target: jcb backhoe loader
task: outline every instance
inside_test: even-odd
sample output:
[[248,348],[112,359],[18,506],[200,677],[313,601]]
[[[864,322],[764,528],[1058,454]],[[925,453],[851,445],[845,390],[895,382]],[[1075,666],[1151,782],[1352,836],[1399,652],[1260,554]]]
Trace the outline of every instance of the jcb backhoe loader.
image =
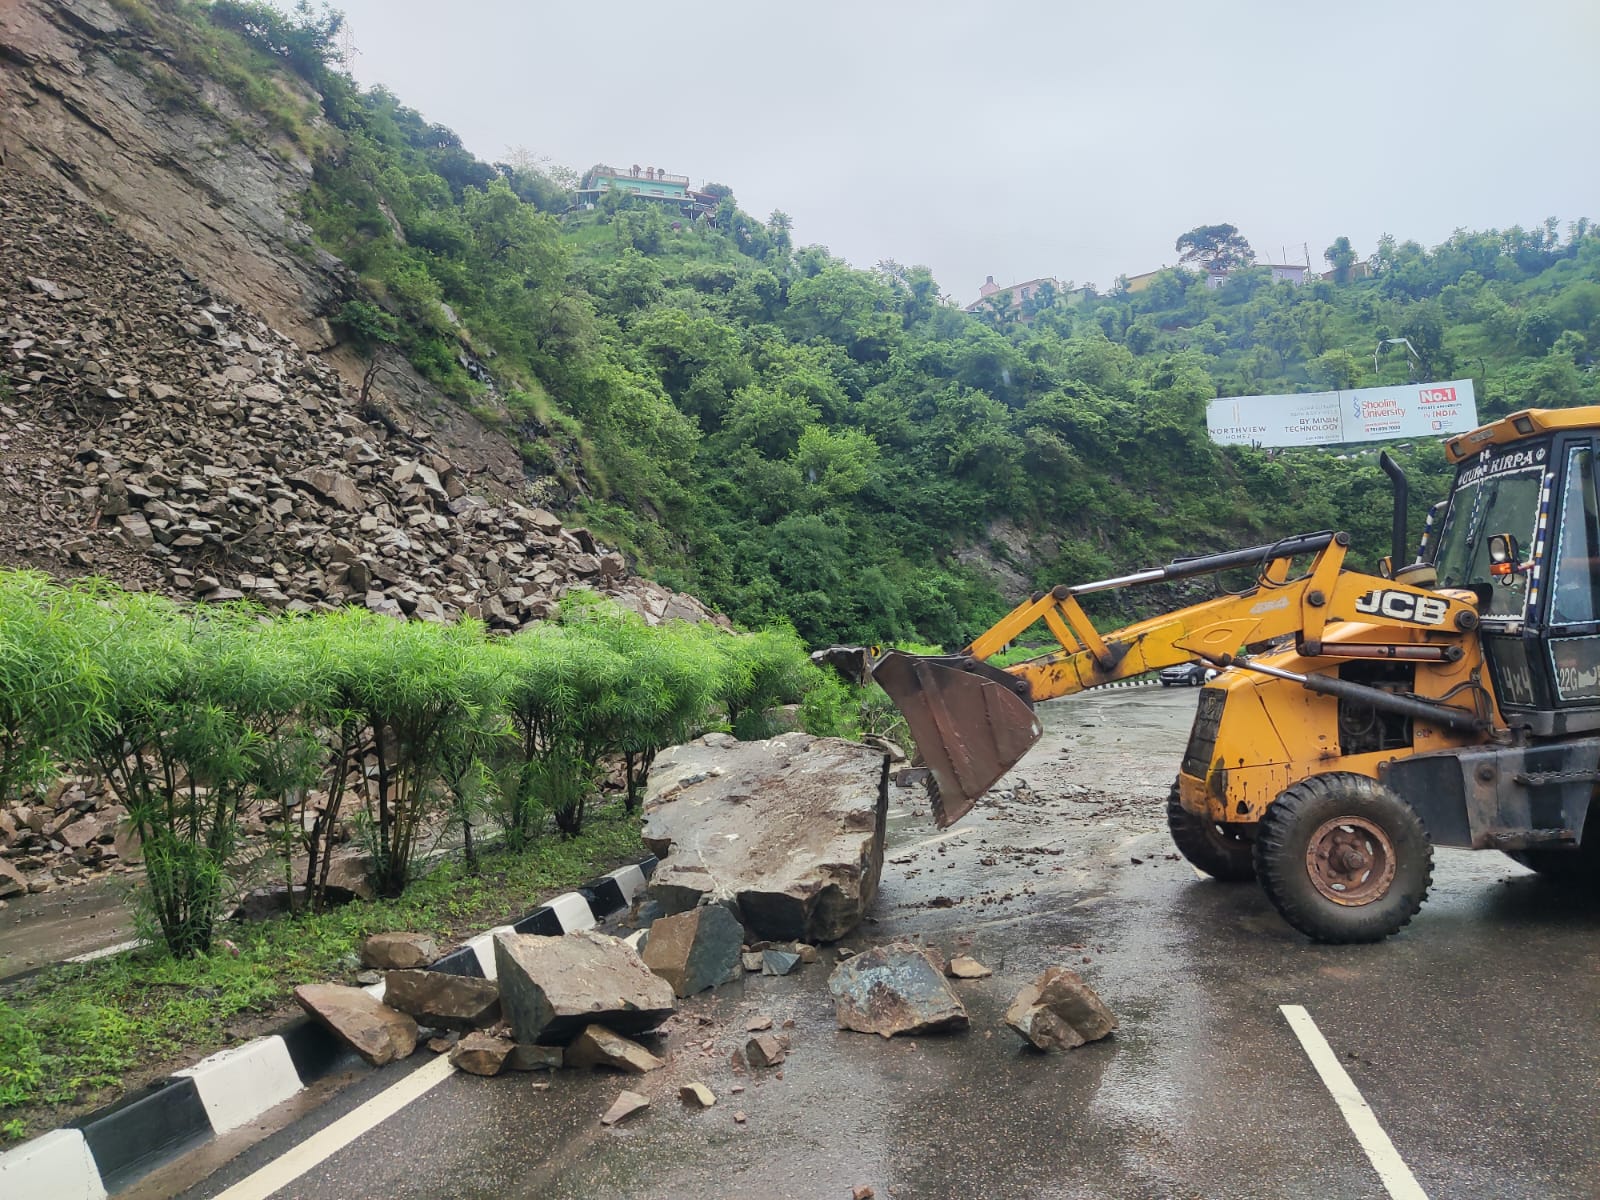
[[[1421,552],[1407,563],[1405,477],[1386,455],[1380,459],[1396,485],[1392,553],[1379,576],[1345,570],[1346,534],[1315,533],[1035,595],[954,656],[861,652],[855,670],[880,684],[905,716],[927,768],[935,818],[942,827],[960,818],[1039,738],[1036,703],[1185,661],[1202,660],[1224,670],[1205,685],[1166,811],[1175,843],[1192,864],[1222,880],[1258,879],[1286,921],[1314,939],[1331,942],[1377,941],[1401,929],[1419,909],[1431,882],[1433,845],[1501,850],[1538,871],[1575,877],[1600,870],[1600,824],[1585,843],[1585,821],[1600,773],[1600,499],[1596,491],[1600,408],[1519,412],[1445,443],[1457,472],[1451,495],[1430,514]],[[1078,601],[1090,593],[1243,568],[1255,568],[1253,586],[1107,633],[1098,632]],[[1000,670],[985,661],[1042,620],[1061,648]],[[818,656],[839,666],[853,651],[837,647]]]

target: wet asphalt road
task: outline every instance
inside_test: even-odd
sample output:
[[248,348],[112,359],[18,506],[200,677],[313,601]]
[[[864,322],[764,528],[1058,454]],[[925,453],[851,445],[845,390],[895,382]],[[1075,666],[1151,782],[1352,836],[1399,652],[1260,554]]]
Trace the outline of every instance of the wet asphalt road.
[[[1305,1005],[1428,1196],[1440,1200],[1600,1196],[1599,906],[1578,905],[1496,854],[1438,853],[1431,900],[1404,934],[1376,946],[1322,947],[1309,944],[1280,920],[1256,887],[1203,881],[1170,851],[1161,808],[1192,716],[1195,692],[1130,688],[1042,706],[1047,737],[976,812],[941,835],[910,790],[891,797],[890,848],[873,920],[849,940],[857,948],[902,936],[981,959],[996,976],[957,984],[973,1020],[964,1035],[888,1040],[835,1030],[823,963],[786,979],[756,977],[684,1003],[663,1041],[671,1066],[628,1082],[604,1073],[450,1079],[276,1195],[312,1198],[839,1198],[866,1183],[881,1197],[1198,1198],[1385,1197],[1388,1193],[1279,1012],[1279,1004]],[[1011,995],[1047,965],[1077,968],[1120,1016],[1116,1037],[1062,1056],[1028,1053],[1000,1020]],[[212,1196],[400,1077],[395,1070],[368,1074],[324,1106],[259,1143],[185,1195]],[[737,1075],[727,1060],[753,1013],[796,1022],[783,1074]],[[653,1107],[613,1130],[596,1120],[624,1085],[647,1093]],[[707,1083],[720,1099],[705,1113],[680,1108],[675,1088],[690,1079]],[[151,1187],[176,1190],[172,1175]]]

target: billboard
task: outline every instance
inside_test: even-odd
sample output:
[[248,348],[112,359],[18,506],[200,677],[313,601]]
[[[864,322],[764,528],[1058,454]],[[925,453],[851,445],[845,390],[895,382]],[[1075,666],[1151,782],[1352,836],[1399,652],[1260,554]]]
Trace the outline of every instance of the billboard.
[[1207,430],[1216,444],[1276,447],[1308,446],[1408,438],[1440,437],[1473,429],[1478,425],[1473,382],[1464,380],[1296,394],[1221,398],[1207,405]]

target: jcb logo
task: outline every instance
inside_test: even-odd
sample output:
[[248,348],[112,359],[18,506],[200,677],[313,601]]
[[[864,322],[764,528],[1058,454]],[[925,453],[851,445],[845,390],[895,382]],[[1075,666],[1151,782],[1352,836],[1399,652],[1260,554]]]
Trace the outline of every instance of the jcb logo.
[[1401,621],[1424,625],[1443,625],[1448,608],[1448,602],[1439,598],[1418,596],[1402,591],[1373,590],[1355,600],[1355,610],[1360,613],[1378,615]]

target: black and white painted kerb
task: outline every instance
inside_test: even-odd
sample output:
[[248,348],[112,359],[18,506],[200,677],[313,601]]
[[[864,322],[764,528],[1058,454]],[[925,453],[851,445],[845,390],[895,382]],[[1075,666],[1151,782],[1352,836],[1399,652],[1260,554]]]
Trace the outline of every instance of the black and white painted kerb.
[[[332,1071],[349,1053],[327,1029],[307,1018],[299,1018],[280,1032],[222,1051],[95,1112],[0,1155],[0,1197],[11,1200],[98,1200],[127,1188],[148,1173],[214,1137],[242,1127]],[[492,928],[431,965],[430,969],[495,979],[493,936],[504,931],[555,935],[587,928],[627,906],[643,891],[658,862],[653,856],[552,899],[513,923]],[[366,989],[381,1000],[383,983]]]

